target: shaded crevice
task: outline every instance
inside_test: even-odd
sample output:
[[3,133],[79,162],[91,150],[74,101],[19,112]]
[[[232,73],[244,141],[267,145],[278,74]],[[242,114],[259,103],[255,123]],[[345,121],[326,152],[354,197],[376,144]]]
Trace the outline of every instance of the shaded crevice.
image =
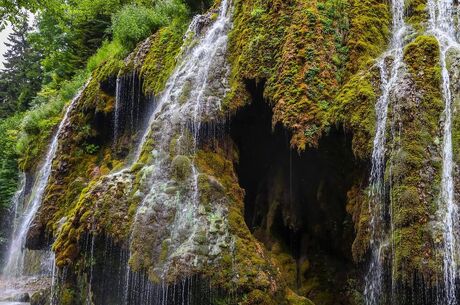
[[143,88],[143,80],[136,71],[119,77],[118,82],[118,86],[115,84],[113,95],[115,98],[114,110],[112,116],[112,122],[113,128],[110,130],[111,134],[107,137],[114,140],[115,147],[115,151],[118,158],[125,158],[129,153],[129,147],[138,140],[140,132],[145,129],[149,118],[156,106],[156,100],[154,96],[145,95]]
[[[354,239],[354,227],[350,216],[346,211],[347,193],[356,182],[366,176],[368,166],[354,157],[351,146],[351,135],[346,134],[342,129],[332,128],[320,141],[318,148],[310,148],[300,153],[290,148],[290,133],[280,125],[272,126],[272,109],[263,97],[264,82],[247,81],[247,88],[252,97],[252,102],[237,112],[230,122],[230,134],[239,151],[239,161],[236,167],[240,185],[245,191],[245,220],[251,232],[271,250],[281,247],[281,251],[290,255],[296,262],[295,283],[291,283],[291,288],[301,291],[309,276],[326,270],[312,270],[333,267],[337,267],[336,273],[330,281],[337,281],[338,287],[343,287],[339,281],[345,280],[349,274],[355,272],[351,257],[351,246]],[[301,267],[308,260],[310,268]],[[319,256],[323,262],[315,261]],[[339,304],[343,301],[333,300]]]

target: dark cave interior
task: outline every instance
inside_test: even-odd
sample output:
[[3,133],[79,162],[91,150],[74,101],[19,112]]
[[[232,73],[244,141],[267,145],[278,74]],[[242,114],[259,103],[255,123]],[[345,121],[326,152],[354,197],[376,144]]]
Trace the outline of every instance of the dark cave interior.
[[[231,136],[239,150],[239,160],[236,166],[240,184],[245,191],[245,220],[250,230],[269,250],[278,245],[296,261],[296,281],[289,286],[299,293],[309,297],[319,298],[327,304],[347,304],[347,302],[336,298],[330,299],[326,296],[318,296],[324,292],[315,291],[311,286],[322,287],[326,285],[330,295],[344,295],[345,291],[329,291],[344,286],[340,281],[346,281],[355,270],[351,256],[351,246],[354,239],[354,229],[351,217],[346,211],[347,193],[356,181],[365,177],[367,164],[356,159],[351,148],[351,136],[339,128],[332,128],[329,133],[322,138],[317,148],[309,148],[302,152],[290,148],[290,133],[279,125],[272,127],[272,109],[263,97],[264,82],[247,81],[247,87],[252,96],[252,102],[240,110],[231,121],[230,130]],[[316,276],[323,274],[324,278],[311,279],[310,276]],[[310,268],[301,268],[306,260]]]

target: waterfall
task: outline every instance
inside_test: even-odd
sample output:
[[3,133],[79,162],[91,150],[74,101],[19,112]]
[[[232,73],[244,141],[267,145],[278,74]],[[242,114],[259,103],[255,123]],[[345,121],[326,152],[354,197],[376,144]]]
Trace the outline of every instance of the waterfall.
[[440,60],[442,79],[442,90],[445,107],[444,114],[443,146],[442,153],[443,160],[440,199],[438,211],[442,218],[443,233],[444,237],[443,242],[443,256],[444,290],[441,298],[442,304],[453,305],[458,303],[456,297],[456,287],[455,282],[457,275],[457,263],[455,259],[458,252],[458,242],[456,239],[456,235],[459,230],[458,216],[459,218],[458,207],[454,198],[453,166],[452,135],[452,95],[450,85],[450,78],[446,60],[447,52],[452,48],[458,49],[459,45],[455,34],[454,13],[454,0],[428,0],[430,32],[436,37],[440,45]]
[[23,275],[24,263],[24,249],[26,236],[30,226],[41,204],[42,200],[52,168],[52,164],[57,150],[61,134],[68,122],[68,118],[70,113],[79,99],[82,91],[79,92],[66,109],[63,119],[61,121],[57,131],[54,135],[50,144],[44,161],[37,174],[30,198],[20,223],[13,237],[9,250],[6,265],[3,271],[4,275],[12,277]]
[[[364,296],[367,305],[375,305],[381,303],[383,295],[382,287],[384,286],[383,279],[384,274],[383,253],[389,242],[389,225],[386,220],[389,213],[389,209],[385,203],[385,184],[384,180],[386,143],[386,132],[388,112],[390,100],[390,94],[394,88],[400,76],[400,70],[404,67],[403,56],[404,39],[407,29],[404,19],[404,0],[392,0],[392,7],[393,20],[392,25],[392,36],[389,48],[378,61],[377,66],[379,67],[381,80],[381,94],[375,106],[376,118],[376,131],[373,143],[372,162],[371,174],[369,181],[370,188],[369,197],[369,206],[371,235],[370,239],[371,255],[370,263],[367,275],[366,274]],[[387,61],[390,57],[394,59],[389,68]]]
[[[229,86],[227,80],[230,70],[226,61],[227,35],[231,25],[228,0],[222,0],[218,16],[214,22],[207,27],[203,16],[195,16],[185,36],[193,35],[196,41],[184,47],[177,66],[168,80],[164,90],[158,98],[156,107],[149,121],[149,127],[143,136],[136,154],[137,158],[146,153],[150,155],[152,161],[142,169],[143,199],[136,212],[130,239],[130,261],[134,252],[141,252],[147,235],[155,234],[154,243],[168,242],[171,257],[180,260],[182,256],[189,260],[185,264],[199,265],[200,261],[198,254],[193,251],[197,248],[197,233],[207,221],[199,210],[199,173],[194,161],[200,133],[204,123],[211,122],[221,114],[221,102],[229,90]],[[135,301],[129,291],[132,285],[138,290],[143,287],[148,299],[155,304],[169,295],[165,283],[160,298],[156,298],[158,287],[145,287],[149,281],[141,275],[131,273],[128,267],[126,278],[125,293],[125,303],[130,304]],[[224,236],[209,237],[210,253],[220,253]],[[217,203],[212,214],[225,224],[224,210]],[[166,275],[168,262],[161,271],[157,265],[155,271],[161,278]],[[145,145],[149,139],[155,139],[151,151],[145,151]],[[174,175],[181,180],[180,187],[175,181]]]
[[18,224],[19,210],[19,205],[24,203],[23,202],[25,193],[26,181],[25,173],[21,172],[19,175],[19,182],[18,189],[15,193],[11,201],[13,208],[13,219],[12,236],[12,240],[14,237],[14,235],[17,229]]

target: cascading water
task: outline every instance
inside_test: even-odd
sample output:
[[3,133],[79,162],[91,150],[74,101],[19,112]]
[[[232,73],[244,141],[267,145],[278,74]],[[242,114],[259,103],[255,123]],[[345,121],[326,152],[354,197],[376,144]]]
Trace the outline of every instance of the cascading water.
[[12,233],[13,231],[12,237],[14,237],[14,235],[17,229],[19,213],[19,207],[23,202],[25,193],[26,183],[26,179],[25,175],[22,171],[19,176],[19,185],[18,189],[12,198],[13,214],[14,215],[13,222]]
[[70,105],[66,109],[65,114],[50,144],[44,161],[36,177],[36,181],[34,185],[30,199],[26,208],[20,224],[15,232],[9,249],[7,261],[3,272],[3,276],[14,277],[23,275],[24,265],[24,248],[26,236],[30,226],[40,206],[48,181],[52,169],[52,165],[58,146],[61,134],[68,122],[68,118],[70,113],[79,99],[81,92],[72,100]]
[[[218,117],[221,111],[220,104],[229,89],[227,81],[229,67],[226,61],[227,35],[231,25],[228,1],[222,0],[217,19],[201,33],[200,22],[206,17],[200,16],[195,17],[186,36],[193,35],[198,42],[190,45],[183,50],[179,64],[169,79],[150,120],[150,127],[139,144],[141,148],[150,139],[154,139],[154,145],[151,152],[152,163],[142,169],[143,176],[142,181],[144,197],[136,213],[130,240],[131,246],[131,261],[136,259],[134,253],[142,253],[145,237],[150,235],[151,248],[164,248],[165,242],[176,267],[182,263],[195,266],[202,263],[196,249],[200,249],[198,233],[203,233],[202,224],[208,223],[199,206],[199,173],[194,161],[200,130],[205,122],[209,122]],[[160,294],[157,287],[150,291],[147,284],[142,303],[166,304],[172,292],[167,290],[168,285],[164,284]],[[148,282],[144,276],[131,274],[128,269],[125,300],[125,304],[134,304],[137,297],[128,291],[132,287],[138,288]],[[213,234],[208,235],[209,253],[218,255],[224,242],[225,234]],[[226,222],[222,205],[216,204],[213,208],[212,226],[217,220],[224,227]],[[156,266],[152,273],[157,274],[163,281],[168,271],[168,261],[160,266]],[[180,187],[174,180],[181,180]],[[143,149],[137,149],[140,155]],[[172,217],[172,223],[168,223]]]
[[[390,236],[389,227],[391,227],[386,220],[390,212],[385,202],[385,184],[384,180],[385,164],[386,140],[386,133],[388,112],[390,100],[390,94],[394,88],[400,76],[400,70],[404,67],[403,56],[404,39],[407,29],[404,19],[404,0],[392,0],[392,7],[393,20],[392,27],[392,36],[389,49],[380,59],[377,63],[381,74],[381,89],[382,93],[375,106],[376,116],[376,132],[373,143],[372,164],[370,179],[369,205],[371,237],[370,239],[371,253],[370,266],[365,281],[365,289],[364,293],[366,305],[372,305],[381,304],[383,295],[383,288],[384,264],[383,253],[388,245]],[[389,57],[393,60],[388,70],[388,61]]]
[[443,147],[442,154],[443,160],[440,201],[438,211],[441,216],[441,221],[443,228],[443,259],[444,287],[440,302],[443,304],[454,305],[458,303],[456,296],[456,287],[455,283],[457,275],[457,263],[455,258],[458,254],[458,242],[456,236],[459,231],[459,218],[458,206],[454,199],[453,162],[452,131],[452,98],[450,78],[446,59],[448,51],[453,48],[458,49],[460,47],[457,40],[454,20],[455,16],[454,5],[454,0],[428,0],[430,32],[436,37],[440,45],[440,60],[442,79],[442,90],[445,107],[444,114]]

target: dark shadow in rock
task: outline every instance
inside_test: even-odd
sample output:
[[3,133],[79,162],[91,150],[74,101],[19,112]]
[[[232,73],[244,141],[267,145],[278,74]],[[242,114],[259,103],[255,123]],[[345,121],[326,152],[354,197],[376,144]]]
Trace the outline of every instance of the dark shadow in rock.
[[[351,259],[351,246],[354,239],[354,227],[351,217],[346,211],[347,193],[355,183],[366,179],[368,165],[364,162],[357,160],[353,154],[351,144],[352,137],[339,128],[333,128],[321,139],[318,148],[308,148],[300,153],[290,148],[290,133],[279,125],[272,127],[272,108],[263,98],[264,82],[247,81],[247,87],[252,96],[252,102],[243,108],[231,119],[230,132],[239,152],[239,162],[236,166],[240,184],[245,191],[245,219],[248,226],[255,236],[266,245],[267,249],[288,254],[296,263],[296,281],[289,286],[299,293],[315,299],[314,295],[327,292],[330,296],[324,300],[324,304],[349,304],[345,282],[351,277],[356,277],[356,268]],[[305,286],[311,285],[314,280],[317,288],[309,289]]]

